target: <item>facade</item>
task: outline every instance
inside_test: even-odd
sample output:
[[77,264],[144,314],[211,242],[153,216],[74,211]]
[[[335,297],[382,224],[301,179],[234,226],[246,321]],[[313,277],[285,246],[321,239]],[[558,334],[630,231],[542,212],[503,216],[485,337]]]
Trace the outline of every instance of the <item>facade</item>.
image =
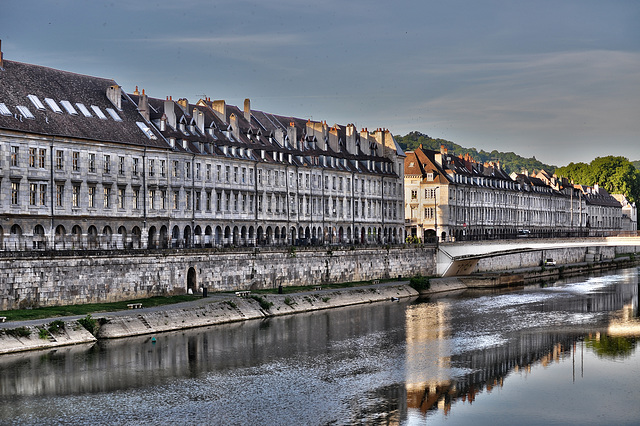
[[406,153],[405,170],[405,214],[407,234],[425,241],[433,240],[437,235],[439,241],[449,241],[527,237],[542,237],[592,235],[605,235],[622,230],[622,206],[602,188],[589,188],[573,185],[565,179],[559,179],[543,171],[533,175],[526,173],[508,175],[501,168],[499,163],[477,163],[468,155],[463,157],[450,155],[444,147],[438,152],[421,148]]
[[637,231],[637,209],[635,204],[628,201],[626,197],[622,194],[611,194],[622,206],[622,230],[628,232],[635,234]]
[[144,91],[127,94],[115,81],[1,59],[0,55],[0,248],[7,250],[30,249],[198,247],[287,244],[385,243],[402,242],[404,233],[403,200],[404,155],[388,130],[357,131],[354,125],[335,125],[254,111],[246,99],[243,109],[208,99],[196,101],[149,98]]

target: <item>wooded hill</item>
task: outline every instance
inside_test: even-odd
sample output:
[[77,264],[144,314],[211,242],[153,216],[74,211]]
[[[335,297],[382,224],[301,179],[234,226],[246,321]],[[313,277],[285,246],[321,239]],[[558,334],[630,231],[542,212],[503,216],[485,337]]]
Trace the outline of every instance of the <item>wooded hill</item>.
[[420,132],[414,131],[404,136],[394,135],[395,139],[405,151],[413,151],[422,144],[424,149],[439,151],[442,144],[448,149],[448,152],[457,156],[468,154],[472,156],[477,162],[499,161],[503,170],[510,174],[513,172],[520,173],[524,170],[528,170],[530,173],[543,169],[552,174],[555,172],[556,166],[545,164],[539,161],[535,157],[529,158],[525,158],[512,152],[500,152],[496,150],[489,152],[482,150],[479,151],[474,148],[465,148],[453,142],[439,138],[435,139],[427,135]]

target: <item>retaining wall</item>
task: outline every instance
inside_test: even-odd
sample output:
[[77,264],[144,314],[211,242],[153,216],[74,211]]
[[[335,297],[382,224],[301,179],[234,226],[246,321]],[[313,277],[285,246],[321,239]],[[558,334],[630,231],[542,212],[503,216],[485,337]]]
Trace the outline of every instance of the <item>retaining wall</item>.
[[361,281],[418,275],[435,275],[435,248],[414,247],[340,248],[331,247],[293,248],[285,247],[242,251],[192,250],[72,252],[36,252],[0,257],[0,310],[45,306],[120,301],[153,296],[185,293],[190,286],[197,293],[205,286],[209,292],[269,288],[284,286]]

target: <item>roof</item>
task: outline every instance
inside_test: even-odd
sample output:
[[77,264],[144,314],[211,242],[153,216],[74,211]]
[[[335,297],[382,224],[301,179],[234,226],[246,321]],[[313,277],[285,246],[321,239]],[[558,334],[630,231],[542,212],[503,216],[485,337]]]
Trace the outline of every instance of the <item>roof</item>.
[[[0,105],[0,129],[38,134],[42,135],[74,138],[167,148],[168,146],[161,136],[145,123],[137,110],[137,106],[126,95],[120,96],[121,108],[117,108],[109,99],[106,91],[111,87],[115,87],[115,93],[120,94],[120,88],[114,80],[82,75],[40,66],[4,60],[4,69],[0,70],[0,101],[4,106]],[[148,126],[151,138],[139,127],[138,122]]]

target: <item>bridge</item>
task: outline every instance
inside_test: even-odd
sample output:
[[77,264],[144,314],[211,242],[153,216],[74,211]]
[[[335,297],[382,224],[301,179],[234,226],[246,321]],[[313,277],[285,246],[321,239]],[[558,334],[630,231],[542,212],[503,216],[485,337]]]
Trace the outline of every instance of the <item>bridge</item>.
[[[583,238],[547,239],[524,238],[515,240],[474,241],[470,242],[443,243],[439,244],[437,252],[437,275],[444,277],[468,275],[475,271],[479,261],[493,259],[497,262],[506,262],[503,269],[515,269],[527,267],[543,266],[545,260],[551,258],[559,264],[590,260],[584,258],[589,251],[596,252],[602,247],[628,247],[625,252],[632,253],[640,251],[640,236],[632,236],[593,237]],[[562,249],[568,249],[573,248],[573,259],[556,258],[563,255]],[[580,249],[584,249],[583,260],[577,260],[575,256],[579,256]]]

